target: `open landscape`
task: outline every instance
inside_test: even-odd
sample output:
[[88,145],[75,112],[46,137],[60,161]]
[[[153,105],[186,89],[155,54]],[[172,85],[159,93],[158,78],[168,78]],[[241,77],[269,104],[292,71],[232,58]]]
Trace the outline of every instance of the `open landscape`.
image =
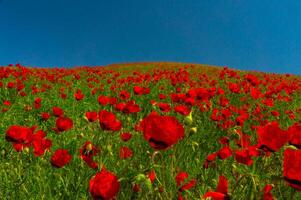
[[0,199],[95,199],[99,200],[118,199],[211,199],[215,200],[238,199],[257,199],[272,200],[301,199],[301,77],[296,75],[267,73],[252,71],[235,70],[227,67],[220,67],[197,64],[158,62],[145,62],[93,67],[84,66],[71,68],[48,68],[26,67],[19,64],[0,67]]

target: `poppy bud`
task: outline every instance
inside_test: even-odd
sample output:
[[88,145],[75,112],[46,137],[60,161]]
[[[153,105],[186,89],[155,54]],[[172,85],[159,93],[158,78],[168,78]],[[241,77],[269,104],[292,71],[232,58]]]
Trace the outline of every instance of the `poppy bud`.
[[189,135],[192,135],[196,133],[197,131],[197,127],[192,127],[191,129],[190,127]]
[[78,138],[83,138],[84,136],[83,132],[82,134],[81,132],[78,136]]
[[192,112],[190,112],[188,116],[185,117],[184,121],[185,125],[191,125],[193,123]]
[[136,182],[138,183],[143,182],[146,178],[147,177],[143,174],[138,174],[135,179]]
[[92,149],[92,144],[90,142],[86,147],[87,152],[90,152]]
[[112,150],[112,145],[107,145],[107,149],[110,155],[113,155]]
[[30,148],[26,147],[23,149],[25,153],[29,153],[29,149]]
[[285,149],[289,149],[298,150],[298,148],[296,146],[292,145],[288,145],[284,146]]
[[148,189],[149,190],[151,191],[152,189],[152,184],[150,179],[146,179],[145,178],[144,183]]

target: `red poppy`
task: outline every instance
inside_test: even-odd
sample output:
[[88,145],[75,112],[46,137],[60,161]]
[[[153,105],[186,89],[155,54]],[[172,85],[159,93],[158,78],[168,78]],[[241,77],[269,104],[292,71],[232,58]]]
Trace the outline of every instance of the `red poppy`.
[[301,147],[301,124],[297,123],[293,124],[290,128],[289,126],[288,132],[290,136],[289,143],[295,146],[300,149]]
[[51,164],[55,167],[60,168],[64,166],[70,162],[72,158],[72,157],[67,150],[63,149],[58,149],[58,151],[57,149],[53,155],[52,154],[51,160]]
[[223,146],[217,153],[218,157],[223,160],[231,156],[232,154],[232,150],[227,146]]
[[204,199],[211,197],[214,200],[229,200],[230,198],[228,194],[228,182],[225,176],[220,175],[219,178],[218,187],[217,185],[216,191],[212,191],[206,192],[203,196]]
[[52,145],[52,141],[50,139],[38,138],[37,138],[32,141],[32,145],[34,149],[34,152],[33,152],[35,156],[40,156],[44,155],[44,154],[47,149],[49,150]]
[[100,111],[99,112],[99,119],[100,125],[102,129],[107,130],[117,131],[121,129],[122,125],[122,123],[118,120],[117,120],[115,115],[112,113],[108,111],[104,110]]
[[126,90],[122,90],[119,94],[119,95],[122,100],[126,100],[126,99],[130,98],[130,92],[129,94]]
[[263,198],[261,199],[266,200],[275,200],[275,199],[272,194],[271,191],[273,188],[273,186],[269,184],[268,184],[264,187],[264,191]]
[[57,117],[62,116],[64,112],[63,111],[60,107],[53,107],[52,112],[53,110],[53,115]]
[[250,93],[251,97],[255,100],[261,97],[262,95],[259,89],[252,87],[251,86]]
[[154,149],[166,149],[170,147],[179,141],[180,139],[184,137],[184,129],[183,127],[178,121],[175,117],[169,116],[160,116],[156,114],[150,114],[150,115],[143,119],[140,124],[140,128],[144,134],[144,137]]
[[147,173],[147,176],[150,180],[152,184],[155,180],[156,176],[156,174],[154,170],[153,170]]
[[157,104],[159,108],[162,112],[169,112],[171,110],[171,106],[167,103],[163,103],[161,102]]
[[278,122],[274,122],[267,124],[268,125],[258,127],[257,131],[258,139],[258,143],[262,149],[267,150],[273,152],[278,151],[289,139],[289,134],[285,131],[279,128],[279,126]]
[[120,136],[123,142],[124,141],[125,142],[131,139],[132,135],[131,133],[123,133],[121,134],[120,135]]
[[301,191],[301,150],[286,149],[284,152],[283,168],[283,172],[284,180],[292,187],[300,191]]
[[191,109],[188,107],[183,105],[179,105],[174,107],[175,112],[177,112],[181,114],[186,116],[189,115],[190,111],[191,113]]
[[50,118],[50,114],[45,112],[41,113],[41,118],[45,121],[46,121]]
[[182,171],[178,173],[175,179],[176,179],[177,186],[180,186],[183,182],[184,184],[184,182],[188,177],[188,173]]
[[176,177],[175,180],[176,178],[177,185],[178,187],[181,186],[179,189],[180,192],[187,190],[195,186],[196,185],[196,181],[197,180],[193,179],[189,181],[187,181],[188,177],[188,174],[185,172],[179,172]]
[[235,153],[235,160],[238,162],[249,166],[253,164],[253,161],[250,154],[249,155],[249,151],[246,149],[242,150],[236,150]]
[[108,104],[109,104],[110,100],[110,98],[106,96],[99,96],[98,99],[99,104],[103,105],[104,106]]
[[70,118],[66,117],[59,117],[58,119],[57,117],[56,123],[56,127],[59,132],[66,131],[72,128],[73,126],[73,122]]
[[117,194],[119,192],[120,184],[117,178],[114,174],[110,172],[105,169],[103,169],[99,172],[90,180],[89,185],[89,191],[94,200],[100,200],[98,199],[105,200],[110,200],[114,198]]
[[89,122],[93,122],[97,120],[98,119],[98,115],[96,111],[95,113],[94,111],[92,112],[86,112],[85,115],[86,119],[87,118]]
[[97,162],[93,161],[93,156],[95,156],[99,153],[99,149],[93,145],[90,141],[87,141],[82,147],[80,150],[80,157],[85,161],[88,166],[94,169],[97,169],[98,167],[98,166]]
[[82,100],[84,98],[84,94],[82,93],[80,89],[77,89],[76,93],[74,94],[74,98],[78,101]]
[[31,129],[27,127],[15,125],[13,125],[9,127],[6,133],[6,139],[9,141],[17,143],[30,143],[32,139],[33,133],[32,129]]
[[126,103],[121,102],[115,105],[115,109],[118,111],[121,111],[125,108],[126,104]]
[[142,95],[144,92],[144,88],[143,88],[139,86],[135,86],[134,85],[133,90],[136,95]]
[[130,102],[127,102],[122,110],[123,113],[128,113],[126,114],[132,113],[136,113],[140,111],[140,107],[133,101],[128,101]]
[[203,165],[203,166],[206,170],[208,168],[210,163],[211,163],[216,159],[217,155],[217,153],[212,153],[208,155]]
[[34,105],[35,109],[37,109],[41,108],[41,103],[42,99],[40,98],[36,98],[34,101]]
[[163,94],[159,94],[159,99],[161,100],[166,99],[166,96]]
[[133,152],[130,148],[123,146],[125,147],[120,147],[119,156],[121,159],[125,159],[129,158],[133,156]]

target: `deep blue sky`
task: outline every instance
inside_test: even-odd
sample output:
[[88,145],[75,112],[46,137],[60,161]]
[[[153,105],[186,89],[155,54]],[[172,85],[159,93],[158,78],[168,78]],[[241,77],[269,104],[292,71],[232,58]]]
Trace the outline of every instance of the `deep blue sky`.
[[106,65],[112,63],[143,61],[173,61],[197,63],[227,66],[235,68],[276,72],[301,74],[301,0],[275,0],[122,0],[118,1],[110,0],[0,0],[0,65],[6,65],[10,63],[20,63],[24,65],[47,67],[45,66],[53,66]]

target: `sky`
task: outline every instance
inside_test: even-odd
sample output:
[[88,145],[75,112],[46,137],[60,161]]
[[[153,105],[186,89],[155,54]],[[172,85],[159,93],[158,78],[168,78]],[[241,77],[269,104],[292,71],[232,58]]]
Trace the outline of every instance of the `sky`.
[[0,0],[0,65],[20,63],[26,66],[54,67],[89,66],[101,66],[114,63],[153,61],[164,61],[183,62],[226,66],[237,69],[282,73],[301,74],[301,0],[176,0],[52,0]]

